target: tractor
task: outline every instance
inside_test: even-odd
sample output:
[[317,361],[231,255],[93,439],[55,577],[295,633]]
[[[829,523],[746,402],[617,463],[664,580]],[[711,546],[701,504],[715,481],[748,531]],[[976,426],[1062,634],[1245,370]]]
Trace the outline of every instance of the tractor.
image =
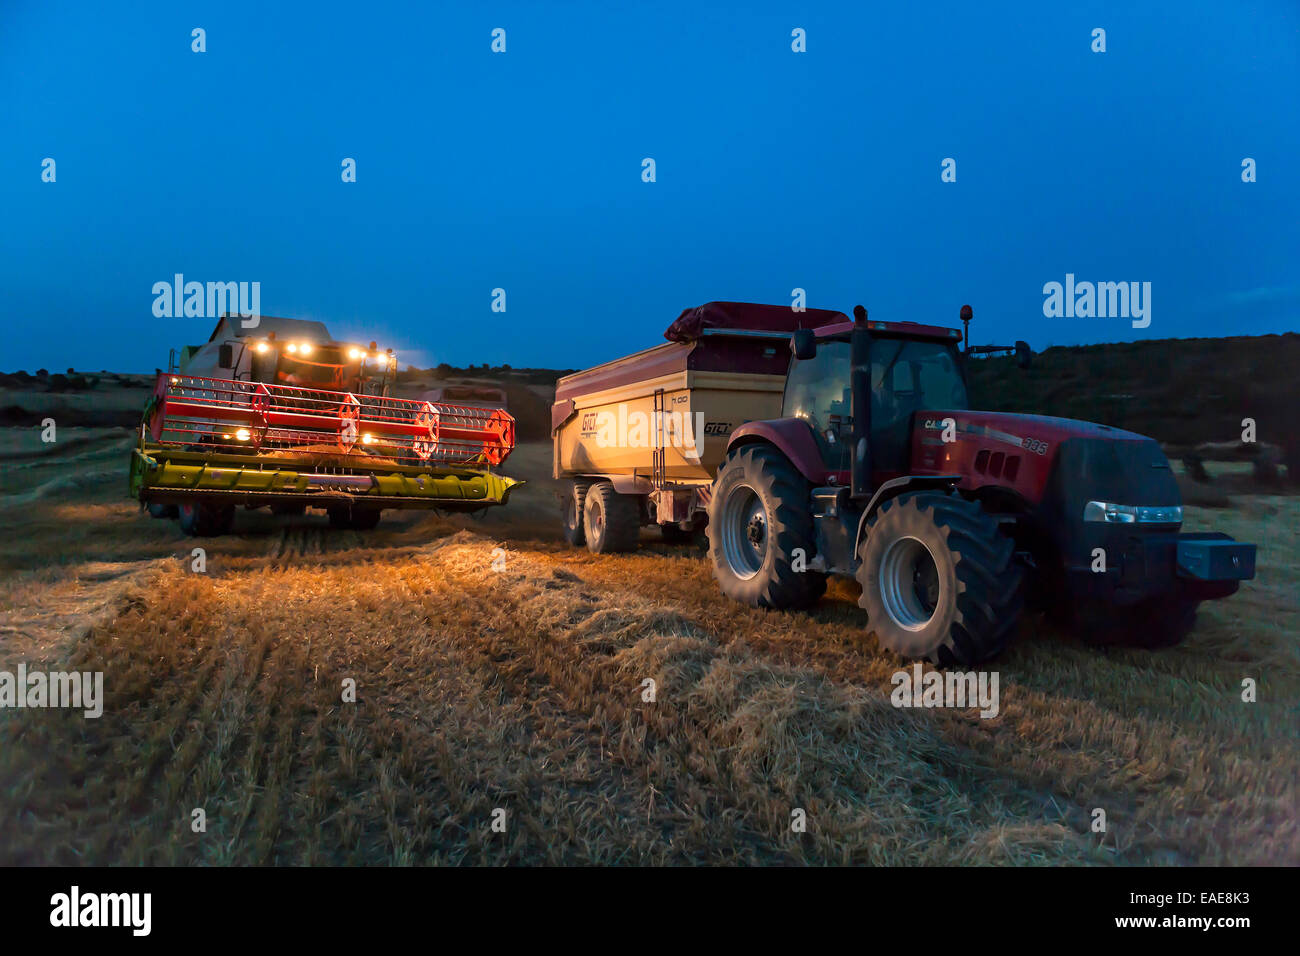
[[1012,351],[1023,368],[1033,359],[1028,345],[969,347],[970,306],[961,309],[965,330],[903,322],[870,320],[861,305],[851,319],[793,331],[780,418],[747,422],[732,431],[708,503],[707,542],[716,580],[727,597],[764,608],[805,608],[821,598],[831,574],[855,578],[861,588],[860,604],[881,645],[905,657],[949,666],[979,663],[1003,651],[1026,605],[1046,613],[1092,642],[1161,647],[1178,643],[1190,632],[1201,601],[1226,597],[1254,575],[1255,547],[1220,533],[1180,533],[1183,511],[1175,475],[1158,442],[1106,425],[1046,416],[970,411],[967,399],[967,367],[973,355]]

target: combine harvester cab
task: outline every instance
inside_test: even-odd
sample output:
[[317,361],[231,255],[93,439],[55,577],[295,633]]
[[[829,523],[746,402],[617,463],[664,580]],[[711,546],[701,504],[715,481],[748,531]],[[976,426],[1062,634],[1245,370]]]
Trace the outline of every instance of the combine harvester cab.
[[308,507],[325,509],[333,526],[366,530],[375,526],[383,509],[435,508],[450,511],[476,511],[506,503],[517,481],[495,473],[516,444],[514,419],[504,410],[389,397],[387,380],[397,367],[392,353],[330,340],[321,324],[266,317],[247,336],[236,330],[235,319],[222,319],[208,345],[186,349],[177,369],[159,375],[153,396],[144,413],[130,467],[130,492],[157,517],[176,517],[189,534],[210,535],[230,531],[235,508],[268,506],[278,514],[302,513]]

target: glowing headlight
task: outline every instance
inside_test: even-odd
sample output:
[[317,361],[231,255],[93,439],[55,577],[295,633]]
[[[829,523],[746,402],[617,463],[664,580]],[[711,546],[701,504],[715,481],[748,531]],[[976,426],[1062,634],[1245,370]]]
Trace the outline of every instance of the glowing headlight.
[[256,346],[256,351],[260,353],[266,353],[269,349],[268,343],[264,342],[258,342]]
[[365,357],[365,352],[355,348],[351,348],[349,351],[349,358],[353,360],[363,360]]
[[368,445],[374,443],[374,437],[369,433],[363,433],[362,438],[362,443]]
[[250,439],[251,435],[249,430],[245,428],[241,428],[236,430],[235,437],[237,440],[242,442]]
[[302,355],[310,355],[312,351],[312,345],[309,343],[303,343],[298,347]]
[[286,346],[288,353],[296,353],[298,349],[297,343],[290,343]]
[[1183,510],[1181,506],[1130,506],[1098,501],[1089,501],[1085,506],[1083,518],[1085,522],[1163,524],[1180,524],[1183,519]]

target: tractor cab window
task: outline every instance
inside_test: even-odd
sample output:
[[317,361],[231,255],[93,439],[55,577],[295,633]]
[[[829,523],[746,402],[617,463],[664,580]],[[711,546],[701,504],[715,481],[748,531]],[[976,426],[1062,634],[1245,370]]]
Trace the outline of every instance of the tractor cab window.
[[850,376],[850,344],[846,341],[821,341],[814,359],[793,362],[787,380],[783,414],[787,417],[796,417],[807,421],[815,435],[824,464],[830,470],[845,470],[850,466],[849,451],[852,443],[851,436],[852,422]]
[[905,472],[909,468],[913,412],[926,409],[965,409],[967,402],[966,389],[952,349],[946,343],[882,338],[873,341],[871,366],[872,414],[871,442],[874,469],[891,472]]

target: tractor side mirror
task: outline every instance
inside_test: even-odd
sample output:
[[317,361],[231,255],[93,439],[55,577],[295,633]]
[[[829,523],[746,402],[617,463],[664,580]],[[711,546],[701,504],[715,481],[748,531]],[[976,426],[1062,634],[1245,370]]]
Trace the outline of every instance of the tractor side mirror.
[[225,369],[230,369],[234,367],[234,358],[233,347],[229,342],[219,345],[218,362],[219,367]]
[[1015,360],[1018,367],[1022,369],[1028,369],[1031,365],[1034,352],[1024,340],[1018,340],[1015,345]]
[[817,344],[815,332],[810,329],[796,329],[793,334],[791,340],[791,351],[798,360],[809,360],[815,357],[817,350]]

